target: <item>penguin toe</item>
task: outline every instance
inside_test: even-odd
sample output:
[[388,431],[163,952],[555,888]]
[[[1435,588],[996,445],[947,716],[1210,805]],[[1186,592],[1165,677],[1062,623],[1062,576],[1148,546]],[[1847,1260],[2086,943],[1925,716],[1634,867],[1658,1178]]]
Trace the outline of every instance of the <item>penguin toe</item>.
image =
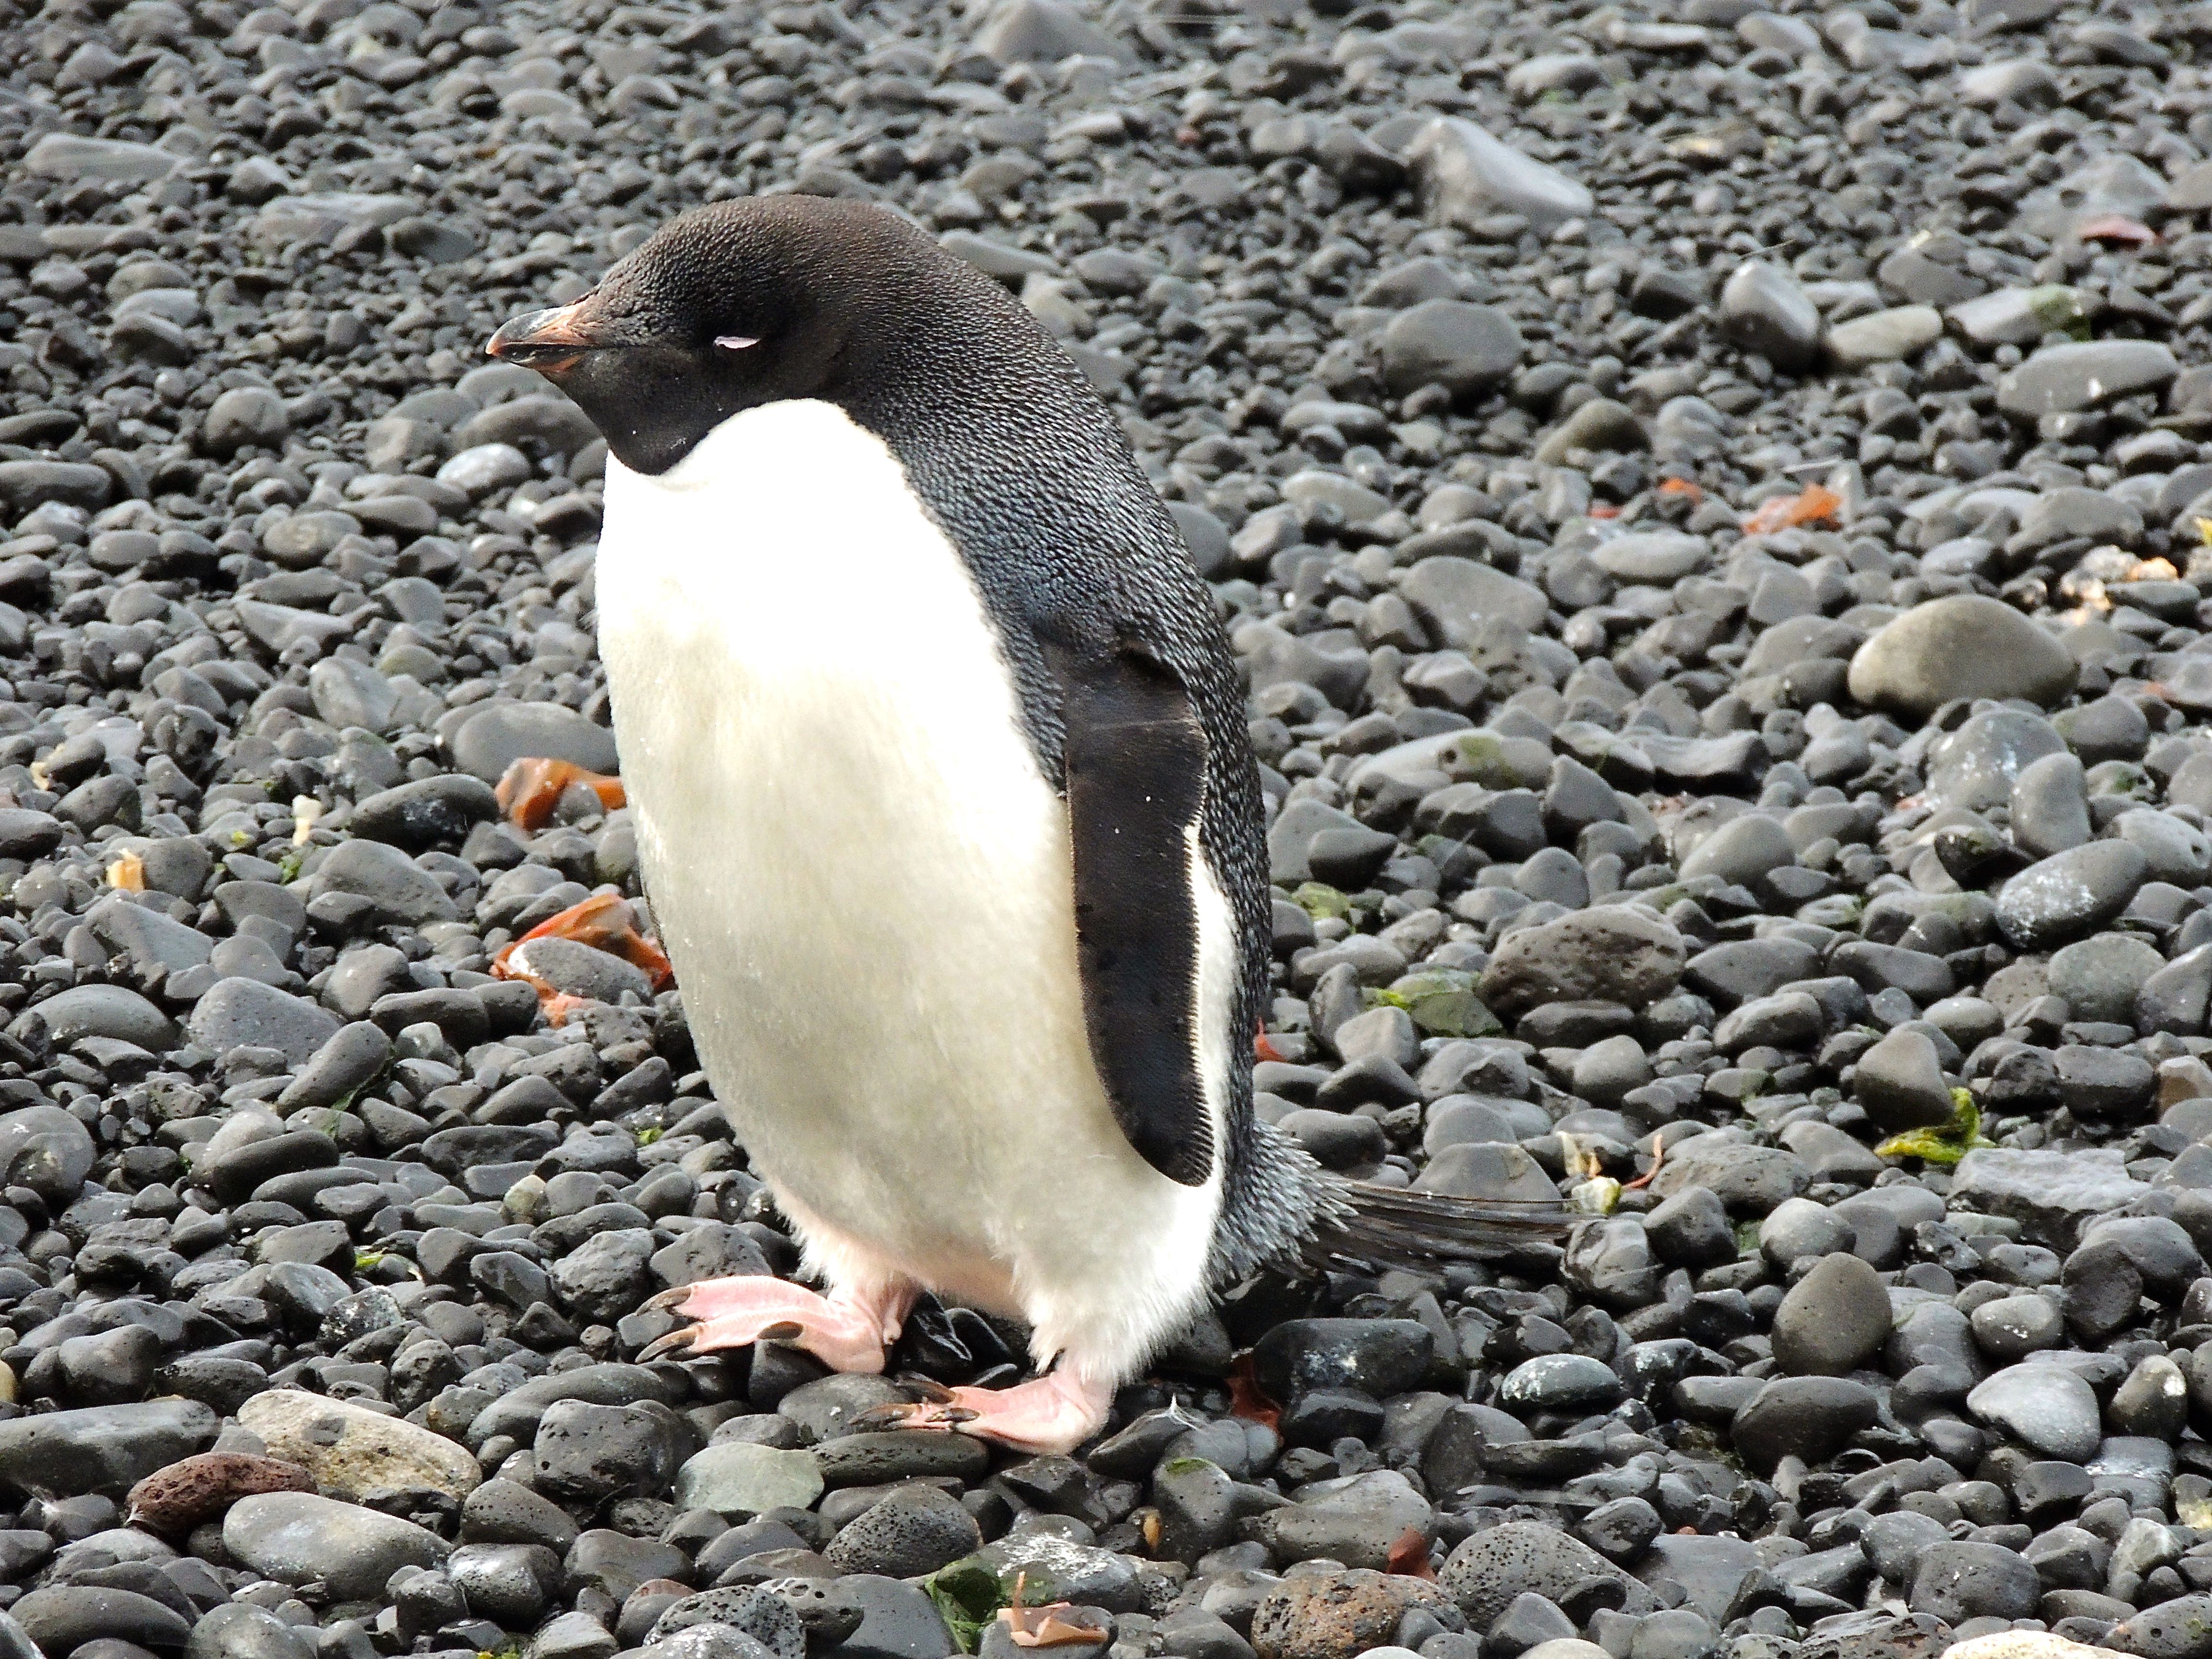
[[656,1339],[640,1352],[640,1363],[663,1357],[691,1357],[770,1340],[803,1348],[837,1370],[875,1373],[882,1369],[885,1343],[882,1321],[842,1296],[823,1297],[803,1286],[764,1275],[738,1275],[697,1282],[657,1294],[646,1305],[653,1310],[674,1313],[690,1322]]
[[1031,1455],[1066,1455],[1099,1430],[1106,1422],[1112,1400],[1112,1387],[1065,1368],[1004,1390],[966,1386],[947,1389],[931,1384],[929,1397],[915,1402],[876,1407],[855,1420],[873,1426],[965,1434]]

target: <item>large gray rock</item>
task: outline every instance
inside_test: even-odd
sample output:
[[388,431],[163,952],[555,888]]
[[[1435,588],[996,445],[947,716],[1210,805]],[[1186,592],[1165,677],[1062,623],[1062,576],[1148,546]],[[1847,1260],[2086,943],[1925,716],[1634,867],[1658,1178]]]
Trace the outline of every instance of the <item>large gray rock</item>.
[[2045,347],[1999,379],[1997,404],[2005,413],[2031,421],[2045,414],[2078,411],[2141,392],[2163,390],[2179,373],[2179,363],[2168,347],[2156,341],[2115,339]]
[[991,13],[974,39],[975,49],[1000,64],[1034,63],[1052,64],[1071,56],[1123,58],[1127,49],[1062,0],[1004,0]]
[[1957,698],[2025,699],[2049,707],[2062,699],[2075,684],[2076,663],[2063,646],[2017,610],[1996,599],[1977,594],[1952,594],[1919,605],[1873,634],[1853,655],[1849,672],[1849,689],[1855,700],[1916,718],[1923,718],[1942,703]]
[[1619,1585],[1621,1611],[1634,1614],[1656,1611],[1658,1604],[1650,1590],[1595,1551],[1553,1527],[1535,1522],[1513,1521],[1474,1534],[1453,1550],[1437,1579],[1440,1585],[1459,1606],[1473,1629],[1487,1630],[1518,1595],[1533,1593],[1557,1601],[1590,1579]]
[[1565,1000],[1601,1000],[1639,1007],[1666,994],[1679,983],[1687,953],[1680,933],[1649,911],[1628,906],[1605,906],[1576,913],[1509,934],[1500,944],[1480,983],[1480,997],[1495,1011],[1510,1018],[1544,1003]]
[[2075,1371],[2062,1365],[2030,1362],[2002,1370],[1977,1385],[1967,1398],[1967,1408],[1984,1423],[1994,1425],[2045,1456],[2076,1463],[2084,1462],[2097,1451],[2102,1437],[2099,1402],[2088,1382]]
[[433,1567],[446,1559],[451,1547],[435,1534],[407,1521],[315,1494],[286,1492],[250,1496],[232,1505],[222,1523],[222,1542],[229,1554],[264,1577],[295,1585],[323,1581],[333,1600],[362,1599],[380,1595],[392,1574],[403,1566]]
[[1540,627],[1550,605],[1542,590],[1481,562],[1444,554],[1420,560],[1405,573],[1398,592],[1444,642],[1464,649],[1486,617],[1501,617],[1528,630]]
[[2094,841],[2042,860],[2008,882],[1996,896],[1996,922],[2008,942],[2019,951],[2044,947],[2102,927],[2124,912],[2146,879],[2148,861],[2139,848],[2123,839]]
[[618,763],[613,732],[575,712],[556,704],[491,702],[461,721],[451,739],[451,750],[460,769],[495,785],[516,758],[542,757],[566,760],[596,773],[616,772]]
[[1525,219],[1540,232],[1547,232],[1567,222],[1592,213],[1595,200],[1588,188],[1563,173],[1497,139],[1470,120],[1447,117],[1436,119],[1420,131],[1405,155],[1413,170],[1426,216],[1437,223],[1468,225],[1493,216],[1510,213]]
[[411,926],[456,919],[459,911],[439,882],[397,848],[380,841],[356,837],[331,848],[310,879],[313,896],[340,893],[367,900],[375,921]]
[[41,1019],[52,1042],[64,1045],[88,1036],[128,1042],[155,1053],[166,1050],[174,1042],[175,1028],[167,1017],[147,998],[125,987],[94,984],[67,988],[36,1006],[33,1012]]
[[198,1401],[166,1399],[139,1404],[114,1405],[24,1417],[0,1423],[0,1485],[25,1495],[101,1493],[118,1497],[149,1474],[206,1449],[221,1426],[215,1411]]
[[475,1459],[454,1443],[422,1425],[295,1389],[271,1389],[243,1403],[238,1413],[240,1424],[264,1441],[270,1455],[307,1468],[322,1494],[355,1503],[424,1492],[441,1492],[457,1499],[465,1498],[483,1477]]
[[295,1067],[303,1066],[339,1028],[338,1018],[313,1003],[252,979],[234,976],[220,981],[198,1000],[187,1024],[193,1041],[203,1048],[218,1056],[242,1045],[280,1050]]
[[48,132],[37,140],[21,163],[30,174],[61,180],[95,180],[105,183],[139,184],[165,179],[182,164],[182,158],[155,146],[119,140],[82,137],[61,132]]
[[2118,1149],[2092,1148],[2069,1152],[1984,1149],[1969,1152],[1958,1165],[1952,1184],[1953,1204],[2021,1222],[2024,1238],[2064,1253],[2073,1250],[2081,1229],[2106,1214],[2119,1212],[2152,1190],[2127,1173],[2123,1155]]
[[1765,356],[1778,368],[1798,371],[1812,365],[1820,347],[1821,321],[1819,312],[1788,270],[1765,261],[1752,260],[1739,266],[1724,284],[1719,300],[1721,331],[1736,344]]
[[1787,1150],[1700,1135],[1669,1146],[1650,1188],[1663,1198],[1694,1187],[1703,1187],[1717,1194],[1733,1213],[1760,1217],[1804,1192],[1811,1183],[1811,1173],[1802,1159]]
[[1380,342],[1382,373],[1386,387],[1400,396],[1433,384],[1459,397],[1494,385],[1513,371],[1522,359],[1524,341],[1510,316],[1495,307],[1454,299],[1428,299],[1398,313],[1382,331]]
[[1902,1029],[1890,1032],[1860,1057],[1854,1073],[1853,1093],[1874,1125],[1887,1134],[1948,1122],[1954,1108],[1934,1043],[1923,1031]]

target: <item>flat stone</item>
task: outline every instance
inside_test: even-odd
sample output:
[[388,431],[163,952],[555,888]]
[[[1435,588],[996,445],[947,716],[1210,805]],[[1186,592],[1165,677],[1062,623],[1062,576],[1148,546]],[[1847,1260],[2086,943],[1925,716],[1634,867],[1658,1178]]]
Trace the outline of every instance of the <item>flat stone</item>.
[[2094,1455],[2101,1441],[2100,1413],[2096,1396],[2087,1380],[2061,1365],[2030,1362],[2006,1368],[1982,1382],[1967,1395],[1967,1408],[1984,1422],[1996,1425],[2036,1451],[2062,1461],[2081,1463]]
[[1940,338],[1943,331],[1943,315],[1931,305],[1907,305],[1858,317],[1830,328],[1826,348],[1839,367],[1850,370],[1911,357]]
[[783,1450],[749,1443],[727,1443],[702,1449],[683,1464],[677,1476],[676,1499],[681,1508],[709,1510],[724,1514],[759,1514],[778,1507],[809,1508],[825,1486],[819,1461],[811,1450]]
[[354,1405],[295,1389],[276,1388],[247,1401],[238,1411],[240,1423],[264,1441],[270,1455],[307,1468],[323,1495],[357,1504],[413,1492],[436,1492],[463,1498],[483,1478],[477,1462],[463,1448],[426,1428]]
[[1954,1172],[1951,1194],[1954,1203],[2021,1223],[2023,1237],[2064,1254],[2074,1249],[2082,1229],[2103,1215],[2123,1212],[2150,1191],[2149,1186],[2127,1175],[2122,1154],[2115,1148],[2087,1148],[2066,1152],[2040,1150],[2020,1151],[1991,1148],[1968,1152]]
[[95,1036],[131,1042],[155,1053],[165,1051],[175,1043],[175,1027],[165,1014],[144,996],[125,987],[94,984],[67,988],[36,1006],[34,1012],[45,1024],[51,1040],[64,1046],[84,1037]]
[[2008,881],[1996,896],[1996,918],[1998,928],[2015,950],[2035,950],[2104,927],[2124,913],[2147,877],[2148,861],[2139,848],[2125,840],[2105,839],[2071,848],[2039,861]]
[[2072,690],[2077,672],[2074,658],[2055,638],[2009,605],[1978,594],[1952,594],[1919,605],[1875,632],[1853,655],[1849,672],[1850,694],[1859,702],[1923,719],[1942,703],[1957,698],[2023,699],[2051,707]]
[[90,179],[107,183],[145,183],[165,179],[182,164],[182,158],[155,146],[112,139],[85,137],[61,132],[49,132],[41,137],[22,160],[26,171],[42,177],[64,180]]
[[452,752],[461,770],[495,785],[515,759],[540,757],[563,759],[596,773],[611,774],[619,768],[613,732],[574,712],[554,704],[489,703],[462,723],[451,739]]
[[268,1577],[299,1586],[321,1581],[334,1600],[356,1600],[380,1595],[392,1573],[403,1566],[434,1567],[445,1560],[451,1549],[437,1534],[406,1521],[318,1495],[301,1493],[274,1493],[243,1498],[228,1510],[222,1528],[223,1547],[231,1556]]
[[1434,222],[1468,224],[1500,214],[1517,215],[1542,234],[1595,210],[1595,199],[1589,189],[1565,173],[1498,140],[1474,123],[1455,116],[1436,118],[1417,136],[1405,154],[1419,187],[1425,213]]
[[23,1417],[0,1423],[0,1483],[27,1495],[101,1493],[120,1498],[145,1476],[204,1449],[214,1439],[221,1423],[215,1412],[198,1401],[167,1399],[137,1404],[114,1405]]
[[2003,412],[2030,421],[2045,414],[2078,411],[2141,392],[2162,390],[2179,374],[2179,363],[2167,346],[2156,341],[2114,339],[2045,347],[1999,380],[1997,392],[1998,406]]
[[188,1024],[194,1042],[217,1056],[241,1046],[276,1048],[295,1067],[304,1065],[339,1028],[337,1018],[315,1004],[250,978],[235,977],[221,980],[197,1002]]

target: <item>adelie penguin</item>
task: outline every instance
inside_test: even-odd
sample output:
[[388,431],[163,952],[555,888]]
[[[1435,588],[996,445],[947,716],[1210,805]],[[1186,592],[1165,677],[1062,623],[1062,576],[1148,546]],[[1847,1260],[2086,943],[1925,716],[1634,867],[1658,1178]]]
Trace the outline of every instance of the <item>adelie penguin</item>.
[[765,1276],[713,1279],[663,1298],[691,1322],[655,1347],[695,1353],[769,1340],[793,1343],[841,1370],[878,1371],[920,1291],[1027,1322],[1038,1376],[1006,1389],[955,1389],[893,1414],[1036,1451],[1067,1451],[1105,1424],[1115,1393],[1221,1288],[1261,1268],[1346,1260],[1435,1263],[1557,1225],[1552,1216],[1361,1184],[1328,1173],[1253,1114],[1254,1040],[1269,996],[1271,911],[1261,795],[1237,672],[1207,590],[1115,420],[1064,353],[1004,289],[887,211],[844,201],[785,195],[708,206],[665,226],[577,301],[510,320],[487,349],[550,376],[593,419],[610,447],[597,580],[599,635],[647,884],[708,1076],[826,1294]]

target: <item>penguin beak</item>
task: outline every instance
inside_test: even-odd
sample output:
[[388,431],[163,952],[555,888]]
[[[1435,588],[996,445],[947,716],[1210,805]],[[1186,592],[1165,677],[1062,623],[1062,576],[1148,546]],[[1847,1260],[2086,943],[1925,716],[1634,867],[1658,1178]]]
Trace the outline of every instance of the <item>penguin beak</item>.
[[592,296],[588,295],[567,306],[530,312],[510,319],[492,336],[485,349],[489,356],[556,377],[575,365],[586,351],[608,343],[593,334],[585,313]]

